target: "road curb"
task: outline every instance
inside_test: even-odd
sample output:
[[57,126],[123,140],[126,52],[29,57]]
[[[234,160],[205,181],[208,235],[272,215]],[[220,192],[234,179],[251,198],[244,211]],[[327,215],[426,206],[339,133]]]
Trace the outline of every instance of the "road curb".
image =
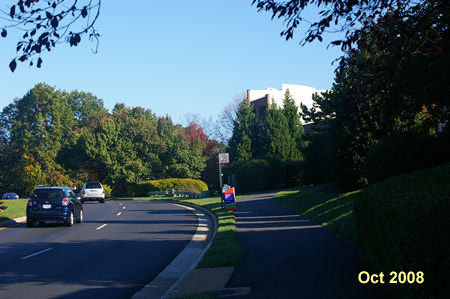
[[9,220],[3,221],[0,222],[0,227],[7,227],[15,225],[19,223],[25,223],[26,221],[26,216],[23,216],[21,217]]
[[196,232],[189,243],[165,269],[154,279],[130,298],[137,299],[166,298],[177,285],[195,268],[209,248],[216,233],[217,227],[217,219],[213,212],[203,207],[191,204],[178,202],[170,202],[173,204],[182,206],[190,210],[197,215],[199,222]]

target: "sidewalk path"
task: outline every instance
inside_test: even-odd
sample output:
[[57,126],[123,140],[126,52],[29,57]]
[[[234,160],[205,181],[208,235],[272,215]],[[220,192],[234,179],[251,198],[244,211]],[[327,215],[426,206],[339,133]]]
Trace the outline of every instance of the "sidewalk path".
[[272,199],[276,192],[267,192],[238,199],[236,215],[237,235],[238,240],[244,249],[244,254],[226,288],[251,287],[250,295],[236,296],[232,298],[373,298],[388,298],[386,293],[377,286],[361,285],[358,281],[358,275],[361,270],[371,271],[362,262],[361,254],[342,239],[334,235],[325,228],[318,225],[281,206]]

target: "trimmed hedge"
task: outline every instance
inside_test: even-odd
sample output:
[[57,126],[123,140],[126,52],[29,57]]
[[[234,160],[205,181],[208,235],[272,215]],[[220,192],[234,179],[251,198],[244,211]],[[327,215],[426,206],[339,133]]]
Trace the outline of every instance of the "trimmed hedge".
[[450,140],[449,136],[426,136],[414,134],[407,134],[403,135],[391,136],[385,140],[372,147],[367,156],[366,161],[366,176],[370,183],[372,183],[386,178],[405,173],[409,173],[418,170],[450,162]]
[[135,196],[147,196],[147,193],[151,191],[164,191],[170,189],[174,189],[178,191],[185,191],[197,193],[208,190],[207,184],[202,181],[197,179],[181,178],[171,178],[167,179],[155,180],[148,181],[144,181],[134,185],[130,186],[129,191],[130,195],[134,193]]
[[303,172],[303,161],[283,161],[275,159],[268,160],[260,159],[253,159],[255,160],[233,162],[231,165],[224,168],[224,178],[232,174],[236,174],[236,188],[237,192],[242,193],[252,192],[265,190],[287,188],[299,186],[302,184],[301,179]]
[[416,272],[421,270],[424,274],[425,284],[403,284],[389,285],[399,296],[407,298],[446,298],[445,293],[450,276],[450,245],[450,223],[448,219],[450,212],[450,163],[441,166],[418,171],[411,174],[394,177],[375,184],[362,191],[355,202],[354,215],[358,229],[358,243],[362,249],[365,256],[377,272],[382,270],[387,277],[393,271]]

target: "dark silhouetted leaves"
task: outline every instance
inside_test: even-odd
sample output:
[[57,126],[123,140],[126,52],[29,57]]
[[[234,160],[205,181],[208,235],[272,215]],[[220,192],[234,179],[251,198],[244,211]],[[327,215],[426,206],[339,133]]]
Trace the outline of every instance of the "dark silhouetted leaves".
[[51,23],[51,24],[53,28],[57,28],[59,24],[57,17],[53,17]]
[[86,6],[81,10],[81,14],[83,18],[87,17],[88,13],[87,11],[87,7]]
[[10,17],[13,18],[14,18],[15,14],[15,5],[13,5],[10,10]]
[[15,60],[15,59],[11,61],[9,65],[10,70],[11,70],[13,73],[16,68],[17,64]]
[[[94,25],[98,17],[102,0],[79,1],[71,0],[53,0],[49,1],[37,0],[12,0],[16,4],[11,6],[5,14],[12,18],[3,18],[4,22],[0,26],[0,31],[1,37],[7,37],[9,28],[19,29],[22,33],[16,45],[16,57],[10,62],[10,68],[12,71],[17,67],[16,62],[23,62],[26,60],[32,60],[33,55],[39,55],[39,61],[29,64],[40,67],[42,63],[40,56],[41,52],[46,50],[49,51],[56,46],[58,42],[64,42],[68,43],[72,46],[77,46],[81,41],[83,33],[88,35],[91,42],[98,44],[99,35],[95,30]],[[86,2],[83,7],[79,2]],[[69,30],[73,27],[78,30]]]

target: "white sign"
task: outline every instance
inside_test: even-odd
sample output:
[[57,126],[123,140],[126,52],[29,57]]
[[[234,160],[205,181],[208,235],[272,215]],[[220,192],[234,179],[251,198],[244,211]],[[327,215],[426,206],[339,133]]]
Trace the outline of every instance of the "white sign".
[[229,153],[219,153],[219,163],[222,164],[228,164],[229,162]]

